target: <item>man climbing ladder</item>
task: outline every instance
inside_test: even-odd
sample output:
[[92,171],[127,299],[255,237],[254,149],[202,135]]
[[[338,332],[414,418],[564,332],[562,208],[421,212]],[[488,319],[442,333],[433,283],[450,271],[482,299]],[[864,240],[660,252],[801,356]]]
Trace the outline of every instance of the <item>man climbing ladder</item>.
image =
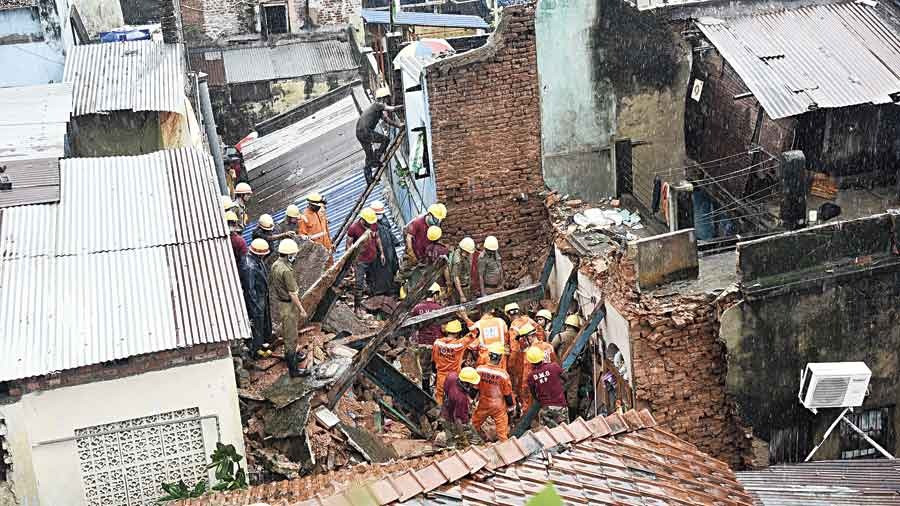
[[[356,136],[366,154],[366,164],[364,170],[367,184],[371,184],[374,177],[374,169],[379,165],[381,157],[390,141],[389,137],[377,131],[377,127],[382,119],[385,123],[401,129],[404,124],[394,121],[389,113],[399,110],[403,106],[390,106],[385,103],[385,98],[389,96],[388,88],[383,87],[376,90],[375,95],[376,99],[361,115],[356,124]],[[373,148],[373,144],[378,144],[377,150]]]

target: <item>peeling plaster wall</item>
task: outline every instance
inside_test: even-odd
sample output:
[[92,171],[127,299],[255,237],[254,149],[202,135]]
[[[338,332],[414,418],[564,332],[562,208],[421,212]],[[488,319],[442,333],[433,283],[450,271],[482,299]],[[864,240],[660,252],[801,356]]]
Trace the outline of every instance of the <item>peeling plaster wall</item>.
[[543,167],[545,181],[551,188],[589,200],[595,200],[615,194],[615,171],[609,149],[599,150],[608,145],[615,128],[616,103],[615,95],[609,82],[597,78],[594,66],[594,52],[593,27],[598,21],[598,2],[586,1],[552,2],[539,2],[536,14],[537,54],[541,96]]
[[[660,170],[685,166],[684,133],[685,95],[691,67],[690,48],[681,40],[678,28],[670,27],[664,18],[653,12],[640,12],[620,1],[607,2],[541,2],[537,15],[538,58],[541,90],[542,116],[543,171],[548,187],[588,200],[617,195],[615,165],[614,143],[616,139],[628,138],[649,143],[633,148],[633,193],[648,207],[653,178]],[[679,178],[682,174],[672,174],[672,180]]]
[[[803,460],[839,412],[835,409],[825,409],[814,415],[803,407],[797,399],[800,371],[810,362],[864,361],[872,371],[871,392],[863,404],[863,409],[900,405],[900,315],[897,311],[897,301],[900,296],[900,265],[872,271],[865,268],[897,262],[892,249],[896,216],[880,215],[874,217],[820,226],[739,245],[743,286],[792,284],[795,288],[770,297],[744,300],[739,307],[728,310],[730,324],[722,329],[728,352],[728,389],[738,400],[741,417],[754,428],[754,435],[769,443],[773,462]],[[839,436],[837,431],[816,454],[816,459],[835,459],[840,457]],[[835,264],[856,264],[857,271],[841,278],[829,279],[827,269],[840,270]],[[798,434],[799,444],[782,443],[779,435],[783,432]],[[894,434],[900,434],[900,412],[894,411]],[[900,453],[900,438],[895,438],[896,446],[887,450],[895,454]]]

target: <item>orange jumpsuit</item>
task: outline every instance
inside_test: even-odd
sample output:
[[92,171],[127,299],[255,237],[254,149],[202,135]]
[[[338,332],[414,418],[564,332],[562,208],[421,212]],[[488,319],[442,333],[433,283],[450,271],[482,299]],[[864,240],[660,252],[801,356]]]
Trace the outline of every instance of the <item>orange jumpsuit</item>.
[[[518,332],[524,325],[530,323],[536,330],[536,335],[539,340],[544,340],[544,333],[542,328],[528,316],[519,314],[509,325],[508,338],[510,354],[509,354],[508,371],[511,377],[514,392],[519,396],[522,389],[521,378],[528,377],[523,373],[523,369],[527,369],[524,357],[524,350],[520,343]],[[523,386],[527,391],[527,385]]]
[[[488,356],[487,347],[494,342],[499,342],[508,348],[509,344],[507,339],[508,329],[504,320],[490,315],[486,315],[473,324],[470,324],[470,328],[477,328],[479,332],[477,341],[473,342],[470,346],[473,351],[477,351],[478,355],[477,365],[488,364]],[[507,357],[504,355],[500,364],[505,371],[507,364]]]
[[475,340],[475,336],[470,333],[458,338],[443,337],[436,340],[432,346],[432,359],[436,372],[435,399],[440,406],[443,402],[443,388],[448,374],[459,372],[466,352],[469,345]]
[[[525,413],[528,409],[533,401],[532,395],[528,386],[528,376],[531,372],[532,364],[526,362],[523,367],[519,380],[520,390],[515,392],[521,405],[521,412]],[[530,345],[541,348],[544,352],[544,361],[559,363],[558,358],[552,345],[542,340],[534,340]]]
[[328,252],[332,251],[332,245],[327,218],[324,208],[320,208],[318,212],[313,211],[307,207],[303,212],[299,221],[297,233],[301,235],[310,236],[321,234],[317,237],[309,240],[321,244]]
[[488,417],[492,418],[495,424],[498,440],[503,441],[508,440],[509,424],[506,401],[503,397],[512,395],[512,388],[510,378],[507,372],[499,366],[484,364],[475,369],[480,374],[479,391],[479,397],[477,405],[472,417],[472,425],[477,431],[481,432],[481,426]]

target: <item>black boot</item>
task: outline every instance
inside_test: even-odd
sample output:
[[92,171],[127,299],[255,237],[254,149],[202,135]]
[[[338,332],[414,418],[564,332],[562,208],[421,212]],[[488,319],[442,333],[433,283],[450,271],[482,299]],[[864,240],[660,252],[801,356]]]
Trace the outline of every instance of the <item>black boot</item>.
[[430,395],[432,395],[431,388],[430,374],[423,374],[423,376],[421,380],[421,387],[423,391]]
[[299,377],[300,375],[298,368],[297,356],[296,353],[292,353],[288,352],[290,353],[285,353],[285,359],[290,377]]

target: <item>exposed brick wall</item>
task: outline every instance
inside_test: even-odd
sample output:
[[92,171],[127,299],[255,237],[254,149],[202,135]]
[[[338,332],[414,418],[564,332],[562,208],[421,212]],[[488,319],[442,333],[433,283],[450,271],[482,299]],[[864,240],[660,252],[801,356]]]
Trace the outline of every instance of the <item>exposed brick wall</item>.
[[312,23],[317,26],[336,25],[344,25],[349,23],[351,16],[361,14],[362,3],[361,0],[309,0],[309,13]]
[[546,231],[549,223],[541,192],[545,189],[541,167],[540,111],[535,46],[534,3],[504,9],[501,24],[485,46],[435,64],[427,68],[428,97],[432,122],[432,154],[437,180],[437,198],[447,205],[449,213],[443,228],[448,244],[454,244],[465,235],[470,235],[480,244],[487,235],[497,235],[509,285],[516,283],[515,274],[528,269],[529,258],[548,241]]
[[48,375],[18,380],[11,385],[10,394],[17,397],[32,392],[114,379],[162,370],[194,362],[201,362],[229,357],[229,343],[211,343],[135,356],[124,360],[80,367]]
[[206,43],[228,36],[252,33],[255,23],[252,0],[181,0],[180,12],[185,34],[186,43]]
[[185,39],[189,41],[198,37],[196,36],[204,32],[203,0],[181,0],[180,7],[183,27],[185,32]]
[[702,450],[738,469],[751,468],[753,456],[750,439],[746,437],[752,431],[740,425],[733,400],[727,397],[725,380],[727,370],[725,345],[719,339],[719,315],[722,309],[711,295],[679,295],[660,299],[635,291],[635,268],[632,261],[614,252],[602,286],[606,301],[616,308],[629,323],[631,344],[632,374],[636,406],[649,408],[657,420],[674,434],[696,445]]

